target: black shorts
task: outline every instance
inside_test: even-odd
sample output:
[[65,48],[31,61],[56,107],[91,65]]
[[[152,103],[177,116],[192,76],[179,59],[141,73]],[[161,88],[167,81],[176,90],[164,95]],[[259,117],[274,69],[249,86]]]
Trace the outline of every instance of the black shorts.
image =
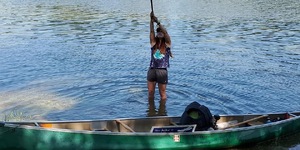
[[168,82],[168,74],[167,69],[163,68],[149,68],[147,75],[147,80],[151,82],[155,82],[163,84],[167,84]]

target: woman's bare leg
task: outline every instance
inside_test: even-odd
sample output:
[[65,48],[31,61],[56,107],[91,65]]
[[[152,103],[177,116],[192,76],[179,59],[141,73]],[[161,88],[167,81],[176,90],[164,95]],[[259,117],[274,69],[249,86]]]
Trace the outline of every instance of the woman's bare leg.
[[161,100],[166,100],[167,99],[166,90],[167,84],[160,84],[159,82],[158,86],[159,90],[160,97],[161,95]]
[[156,82],[152,82],[148,81],[147,83],[148,89],[148,100],[150,101],[154,101],[154,96],[155,92]]

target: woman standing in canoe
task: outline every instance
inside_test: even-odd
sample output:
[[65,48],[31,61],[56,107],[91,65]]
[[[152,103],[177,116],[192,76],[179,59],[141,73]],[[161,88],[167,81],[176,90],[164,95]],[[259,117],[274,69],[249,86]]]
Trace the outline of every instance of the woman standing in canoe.
[[[161,99],[161,101],[166,101],[167,97],[166,93],[166,89],[168,81],[168,73],[167,69],[169,66],[169,57],[172,57],[171,49],[171,40],[169,34],[168,34],[166,29],[160,23],[154,15],[153,10],[150,15],[151,20],[150,21],[150,37],[151,53],[151,57],[150,66],[147,75],[148,94],[149,102],[154,100],[154,95],[155,91],[156,83],[158,83],[159,92]],[[154,26],[154,22],[156,22],[158,26],[156,30],[156,34],[155,36]]]

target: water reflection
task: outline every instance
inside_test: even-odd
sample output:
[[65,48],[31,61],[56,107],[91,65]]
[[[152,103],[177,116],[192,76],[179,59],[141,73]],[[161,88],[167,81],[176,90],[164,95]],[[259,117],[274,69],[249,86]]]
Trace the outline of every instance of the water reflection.
[[159,105],[158,110],[156,110],[155,103],[154,99],[149,99],[148,102],[148,106],[147,115],[148,117],[159,116],[167,116],[166,105],[166,100],[161,100],[159,101]]

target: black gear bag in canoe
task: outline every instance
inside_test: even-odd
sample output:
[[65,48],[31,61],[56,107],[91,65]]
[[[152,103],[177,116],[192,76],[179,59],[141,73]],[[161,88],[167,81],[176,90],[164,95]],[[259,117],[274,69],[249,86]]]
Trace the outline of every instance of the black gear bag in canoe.
[[196,125],[196,131],[204,131],[209,129],[210,128],[214,128],[214,120],[212,115],[210,111],[206,106],[202,105],[197,102],[193,102],[187,106],[184,112],[181,117],[180,122],[180,124],[185,125],[197,124]]

